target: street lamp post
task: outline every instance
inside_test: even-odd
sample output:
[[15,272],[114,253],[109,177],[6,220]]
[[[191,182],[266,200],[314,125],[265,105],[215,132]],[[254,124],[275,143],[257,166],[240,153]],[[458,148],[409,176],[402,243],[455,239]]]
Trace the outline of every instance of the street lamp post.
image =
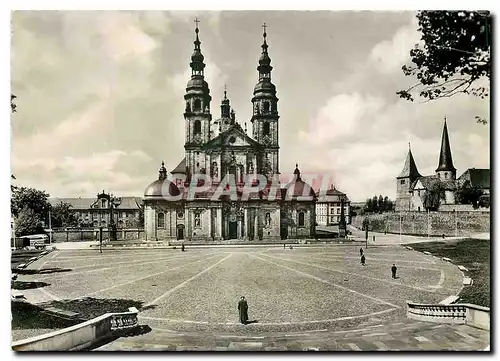
[[53,244],[52,243],[52,235],[51,218],[51,213],[49,209],[48,214],[48,216],[49,220],[48,218],[49,228],[49,245]]
[[114,197],[111,193],[109,201],[110,219],[109,225],[110,231],[110,241],[116,241],[117,239],[117,229],[116,225],[114,221],[113,209],[117,207],[121,204],[122,200],[121,197]]

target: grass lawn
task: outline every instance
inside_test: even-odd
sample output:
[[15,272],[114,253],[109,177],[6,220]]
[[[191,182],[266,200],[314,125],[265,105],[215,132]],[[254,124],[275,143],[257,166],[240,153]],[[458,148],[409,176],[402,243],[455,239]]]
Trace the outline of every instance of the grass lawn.
[[463,273],[473,279],[473,285],[469,286],[465,286],[459,296],[462,303],[470,303],[490,307],[491,298],[490,283],[490,240],[468,239],[462,240],[454,240],[439,242],[419,243],[409,244],[412,248],[420,252],[427,251],[436,256],[450,258],[454,264],[465,266],[469,271]]
[[15,340],[23,339],[39,335],[67,327],[78,323],[78,321],[63,320],[43,313],[43,309],[37,306],[24,302],[11,302],[11,310],[12,320],[11,324],[12,332],[12,339]]

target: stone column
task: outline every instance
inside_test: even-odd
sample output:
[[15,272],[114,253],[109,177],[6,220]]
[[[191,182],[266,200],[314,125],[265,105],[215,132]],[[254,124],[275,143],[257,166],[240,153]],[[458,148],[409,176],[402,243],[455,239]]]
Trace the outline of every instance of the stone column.
[[220,240],[222,237],[222,207],[221,209],[220,207],[216,209],[216,227],[215,238]]
[[208,233],[206,237],[209,239],[211,239],[212,231],[212,208],[208,208],[204,211],[208,212]]
[[189,208],[186,207],[185,212],[185,216],[184,214],[185,220],[185,230],[184,239],[189,240],[191,240],[192,232],[191,212]]
[[244,213],[245,230],[244,235],[244,240],[249,240],[249,232],[250,228],[249,213],[250,213],[248,208],[245,208]]
[[255,210],[254,225],[254,240],[259,240],[259,213],[258,209]]

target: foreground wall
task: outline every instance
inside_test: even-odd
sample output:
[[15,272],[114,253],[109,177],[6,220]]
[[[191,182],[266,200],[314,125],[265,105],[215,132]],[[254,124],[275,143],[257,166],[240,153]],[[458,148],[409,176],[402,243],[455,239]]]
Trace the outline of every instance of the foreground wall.
[[130,307],[129,312],[117,313],[108,313],[88,321],[82,323],[49,333],[18,341],[12,343],[12,349],[15,351],[75,351],[89,348],[106,338],[112,336],[111,332],[131,328],[137,326],[137,318],[138,310]]

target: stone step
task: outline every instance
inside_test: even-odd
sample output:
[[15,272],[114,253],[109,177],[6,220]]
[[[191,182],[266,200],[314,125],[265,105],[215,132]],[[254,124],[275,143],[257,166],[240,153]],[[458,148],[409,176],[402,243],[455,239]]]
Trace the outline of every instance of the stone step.
[[271,334],[264,336],[208,335],[203,333],[195,334],[177,334],[153,329],[150,333],[138,336],[118,339],[97,349],[98,351],[155,350],[184,351],[319,351],[337,350],[358,351],[379,350],[484,350],[490,343],[488,332],[463,325],[451,325],[420,322],[408,322],[401,319],[399,327],[395,327],[394,323],[385,325],[380,329],[369,331],[364,330],[347,336],[340,335],[334,331],[300,334],[296,337]]

